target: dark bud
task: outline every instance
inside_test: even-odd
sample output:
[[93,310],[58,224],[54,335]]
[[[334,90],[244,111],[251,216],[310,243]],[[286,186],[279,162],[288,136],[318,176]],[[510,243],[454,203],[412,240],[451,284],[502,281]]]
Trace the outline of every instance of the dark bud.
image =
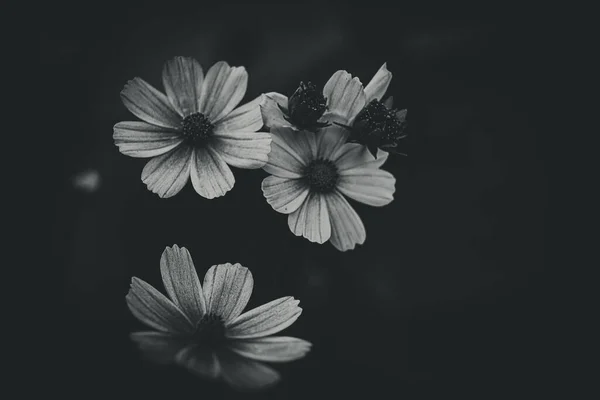
[[280,108],[283,112],[286,120],[300,129],[314,132],[318,129],[330,125],[327,123],[318,122],[326,110],[326,100],[322,93],[310,82],[306,84],[300,81],[300,85],[288,100],[288,109]]

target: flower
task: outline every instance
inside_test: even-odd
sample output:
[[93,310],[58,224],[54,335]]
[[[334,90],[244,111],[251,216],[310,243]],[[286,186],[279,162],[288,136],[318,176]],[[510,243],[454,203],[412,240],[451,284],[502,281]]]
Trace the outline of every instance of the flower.
[[288,214],[288,227],[297,236],[303,236],[312,242],[323,243],[329,239],[333,246],[342,251],[354,249],[356,244],[363,244],[366,238],[365,228],[360,218],[344,196],[372,206],[383,206],[392,202],[395,189],[395,179],[391,173],[380,169],[389,154],[379,149],[375,159],[363,145],[352,143],[345,143],[349,134],[347,130],[334,124],[316,134],[311,132],[297,132],[290,128],[276,127],[271,130],[273,141],[268,163],[262,168],[271,175],[262,181],[262,191],[268,203],[279,213]]
[[201,285],[190,254],[186,248],[175,245],[171,248],[166,247],[161,257],[160,268],[163,282],[169,298],[138,277],[132,278],[131,287],[126,297],[127,305],[135,317],[155,330],[131,333],[131,338],[149,358],[162,363],[176,363],[205,378],[220,379],[238,389],[259,389],[275,384],[280,378],[278,372],[261,362],[287,362],[304,357],[310,349],[311,343],[297,338],[272,335],[290,326],[302,312],[298,300],[288,296],[277,299],[242,314],[253,290],[253,278],[250,271],[239,264],[223,264],[212,266],[207,272]]
[[150,158],[142,172],[142,180],[150,190],[163,198],[174,196],[186,185],[190,177],[195,191],[207,199],[223,196],[233,187],[235,180],[229,165],[240,168],[253,169],[262,167],[267,162],[271,139],[266,132],[255,132],[262,127],[263,123],[259,106],[262,96],[236,109],[247,89],[248,75],[244,67],[231,67],[224,61],[218,62],[209,69],[205,77],[201,65],[190,57],[177,57],[165,63],[162,74],[166,96],[140,78],[135,78],[127,83],[121,93],[122,101],[129,111],[143,121],[118,122],[114,127],[113,138],[121,153],[132,157]]
[[380,100],[386,92],[393,76],[384,63],[364,89],[359,79],[351,76],[348,72],[342,70],[335,72],[325,85],[321,96],[310,82],[306,85],[302,82],[294,94],[289,98],[277,92],[266,93],[261,106],[261,110],[265,125],[271,128],[282,127],[288,127],[298,131],[303,130],[314,131],[327,125],[328,121],[333,121],[348,124],[368,102],[374,99]]

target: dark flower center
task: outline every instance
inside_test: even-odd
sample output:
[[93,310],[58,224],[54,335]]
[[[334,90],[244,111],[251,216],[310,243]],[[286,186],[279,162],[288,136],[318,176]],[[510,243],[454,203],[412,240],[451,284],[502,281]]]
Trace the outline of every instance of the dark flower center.
[[287,120],[298,128],[313,131],[328,124],[318,122],[319,118],[323,115],[326,109],[326,100],[321,91],[317,90],[316,86],[310,82],[306,84],[300,81],[300,85],[288,100],[288,110],[283,110],[287,115]]
[[197,323],[196,329],[193,335],[193,339],[197,344],[210,347],[217,347],[225,342],[225,327],[222,319],[219,317],[212,314],[207,314]]
[[322,159],[318,159],[311,162],[305,169],[304,176],[311,189],[317,192],[322,193],[330,192],[335,188],[338,181],[339,175],[337,168],[332,161]]
[[214,126],[202,113],[197,112],[184,118],[182,126],[182,133],[186,140],[193,144],[201,144],[212,135]]

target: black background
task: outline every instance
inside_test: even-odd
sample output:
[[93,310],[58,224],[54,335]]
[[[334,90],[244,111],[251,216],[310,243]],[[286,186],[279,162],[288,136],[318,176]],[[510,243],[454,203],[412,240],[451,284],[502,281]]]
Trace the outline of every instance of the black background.
[[[542,26],[515,13],[474,18],[458,12],[436,17],[403,9],[265,5],[177,8],[166,3],[159,7],[53,8],[41,37],[41,59],[54,100],[48,107],[61,133],[55,140],[58,164],[53,262],[64,275],[64,364],[69,367],[59,382],[66,393],[81,394],[85,398],[103,395],[149,398],[192,396],[196,398],[342,398],[352,395],[437,398],[441,395],[470,395],[487,398],[503,393],[526,398],[552,388],[545,375],[553,352],[546,334],[549,311],[545,286],[544,251],[547,197],[541,116],[548,106],[546,52],[551,45]],[[296,237],[288,230],[286,216],[274,212],[264,199],[259,186],[266,172],[233,169],[237,184],[225,197],[206,201],[189,186],[172,199],[162,199],[148,191],[139,177],[145,161],[120,155],[112,140],[113,124],[134,118],[120,102],[119,93],[126,81],[138,75],[162,90],[160,76],[163,62],[176,55],[193,56],[206,68],[218,60],[245,66],[250,75],[246,101],[268,90],[290,94],[302,79],[323,85],[335,70],[346,69],[366,84],[384,61],[395,76],[387,93],[394,96],[396,107],[408,108],[409,134],[402,147],[409,157],[391,156],[383,168],[397,176],[395,201],[380,209],[352,203],[366,224],[366,244],[346,253]],[[304,314],[284,333],[314,342],[313,350],[304,360],[276,366],[284,378],[276,388],[256,395],[238,395],[222,384],[201,380],[178,368],[159,368],[142,361],[127,334],[142,327],[127,311],[124,299],[132,276],[140,277],[162,290],[158,262],[165,246],[175,244],[189,248],[200,276],[213,264],[238,261],[252,270],[256,284],[249,308],[288,294],[300,299]],[[73,186],[73,176],[91,168],[101,175],[100,189],[90,194]]]

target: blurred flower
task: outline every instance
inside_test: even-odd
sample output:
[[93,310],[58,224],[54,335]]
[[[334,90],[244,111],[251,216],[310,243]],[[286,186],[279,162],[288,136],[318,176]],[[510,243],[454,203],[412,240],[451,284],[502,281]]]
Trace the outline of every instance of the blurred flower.
[[101,177],[98,171],[94,169],[90,169],[81,172],[75,175],[72,180],[72,183],[75,188],[83,191],[88,193],[92,193],[98,190],[100,186],[101,182]]
[[288,224],[291,231],[297,236],[303,236],[312,242],[323,243],[330,239],[333,246],[342,251],[353,249],[355,245],[364,243],[366,236],[365,228],[359,216],[344,197],[344,195],[365,204],[376,206],[382,206],[392,202],[395,189],[395,179],[391,173],[380,169],[389,154],[380,150],[376,160],[363,145],[345,143],[349,132],[342,127],[330,126],[316,134],[304,131],[300,134],[289,128],[274,128],[271,133],[273,140],[268,162],[262,169],[273,175],[263,180],[262,189],[267,202],[278,212],[288,214]]
[[229,165],[240,168],[254,169],[262,167],[267,161],[271,141],[268,133],[256,132],[263,124],[259,106],[262,96],[236,109],[246,92],[248,75],[244,67],[231,67],[224,61],[218,62],[211,67],[205,77],[201,65],[190,57],[176,57],[165,64],[162,75],[166,96],[140,78],[135,78],[127,83],[121,93],[122,102],[133,114],[144,121],[119,122],[114,127],[113,138],[121,153],[132,157],[147,158],[153,157],[142,170],[142,180],[150,190],[163,198],[174,196],[183,188],[191,177],[192,184],[197,193],[209,199],[225,195],[234,185],[235,180]]
[[253,278],[250,271],[239,264],[224,264],[213,266],[208,270],[201,285],[190,254],[186,248],[175,246],[165,248],[160,261],[161,275],[169,299],[144,281],[134,277],[126,299],[129,308],[135,317],[155,330],[151,331],[135,332],[131,336],[148,358],[161,363],[176,363],[203,377],[223,380],[237,389],[257,389],[275,384],[280,378],[278,372],[261,362],[287,362],[302,358],[310,350],[311,344],[301,339],[281,336],[270,336],[288,327],[298,318],[302,311],[294,297],[283,297],[241,314],[253,290]]

